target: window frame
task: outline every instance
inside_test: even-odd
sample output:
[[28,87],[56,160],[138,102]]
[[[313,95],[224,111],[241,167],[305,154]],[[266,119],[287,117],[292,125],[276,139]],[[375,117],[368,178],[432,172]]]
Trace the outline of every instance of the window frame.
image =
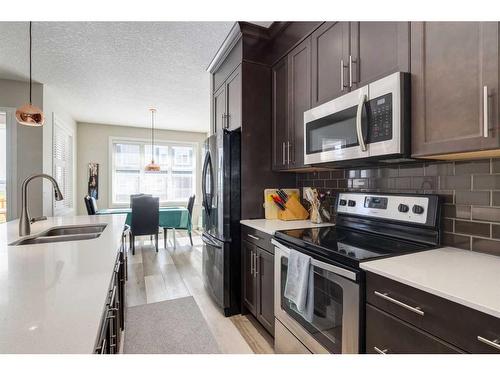
[[[114,200],[114,182],[115,168],[114,145],[118,143],[141,144],[141,173],[148,162],[150,161],[145,156],[144,152],[146,146],[151,144],[151,138],[118,137],[113,136],[109,137],[108,152],[108,165],[110,166],[110,170],[108,174],[108,182],[109,186],[108,193],[109,208],[126,208],[130,206],[129,202],[124,203],[116,202]],[[198,142],[186,141],[172,141],[160,140],[155,137],[155,145],[166,146],[185,146],[193,148],[193,190],[192,194],[196,194],[198,178],[197,173],[199,160],[199,151],[200,153]],[[187,199],[181,200],[174,200],[160,201],[160,206],[164,207],[171,206],[184,205]],[[172,173],[172,168],[170,168],[169,173]]]
[[75,131],[63,121],[60,117],[53,113],[52,135],[52,174],[56,179],[56,169],[58,165],[55,156],[54,151],[56,139],[56,132],[60,131],[66,136],[70,137],[70,160],[64,160],[64,167],[69,171],[69,175],[68,179],[70,184],[69,193],[66,190],[66,184],[58,181],[63,197],[62,205],[71,199],[71,206],[61,206],[54,198],[52,201],[52,205],[54,216],[64,216],[74,214],[75,204],[74,194],[75,188],[75,181],[74,177],[75,170],[74,166],[75,162]]

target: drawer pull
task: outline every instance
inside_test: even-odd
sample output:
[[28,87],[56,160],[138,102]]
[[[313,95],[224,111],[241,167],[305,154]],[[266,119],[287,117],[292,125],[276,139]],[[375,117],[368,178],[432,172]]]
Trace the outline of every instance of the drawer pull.
[[424,311],[422,311],[420,307],[413,307],[395,299],[391,297],[386,293],[381,293],[375,290],[374,294],[386,300],[404,308],[415,313],[419,315],[424,316]]
[[500,350],[500,339],[490,340],[487,339],[480,336],[477,336],[477,339],[481,342],[486,344],[498,350]]
[[387,354],[388,350],[389,349],[384,349],[382,350],[375,346],[372,348],[379,354],[383,354],[383,355]]
[[259,239],[260,241],[260,238],[256,236],[250,234],[246,234],[249,235],[247,236],[253,239],[258,241]]

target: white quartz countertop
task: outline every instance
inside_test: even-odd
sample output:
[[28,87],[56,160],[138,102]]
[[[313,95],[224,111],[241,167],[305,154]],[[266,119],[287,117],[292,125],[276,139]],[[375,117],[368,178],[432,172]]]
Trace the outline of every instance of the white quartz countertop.
[[444,247],[438,249],[360,263],[361,268],[365,270],[394,280],[452,301],[494,316],[500,318],[500,257],[449,247]]
[[97,239],[77,241],[16,246],[7,245],[18,239],[18,220],[13,221],[0,225],[0,353],[92,353],[97,336],[106,298],[121,240],[126,215],[100,215],[93,216],[57,217],[34,223],[32,227],[32,235],[55,226],[91,224],[108,224],[105,229]]
[[317,227],[328,226],[333,226],[333,223],[327,223],[317,224],[313,223],[309,220],[300,220],[288,221],[278,220],[256,219],[252,219],[250,220],[241,220],[240,223],[260,231],[273,235],[276,231],[297,229]]

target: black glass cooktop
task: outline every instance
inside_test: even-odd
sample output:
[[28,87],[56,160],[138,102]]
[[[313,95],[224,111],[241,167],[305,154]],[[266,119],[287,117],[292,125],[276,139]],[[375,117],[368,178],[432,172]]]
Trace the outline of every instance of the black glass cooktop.
[[330,227],[311,228],[280,231],[275,233],[275,238],[296,246],[302,252],[331,261],[346,264],[351,266],[358,267],[360,262],[377,258],[404,254],[433,248],[433,246],[414,242],[407,241],[396,238],[355,230],[334,226]]

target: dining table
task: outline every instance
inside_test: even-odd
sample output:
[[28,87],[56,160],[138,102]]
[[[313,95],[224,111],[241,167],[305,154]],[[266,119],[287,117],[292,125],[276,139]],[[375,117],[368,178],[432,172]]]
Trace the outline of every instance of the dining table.
[[[191,231],[192,227],[189,213],[186,207],[159,207],[159,226],[165,229],[174,229],[174,245],[175,243],[175,229],[182,229],[187,230],[189,235],[191,236]],[[126,224],[130,226],[132,218],[132,209],[126,207],[124,208],[115,208],[99,209],[96,213],[96,215],[125,214],[127,213]],[[166,243],[166,238],[164,240]]]

